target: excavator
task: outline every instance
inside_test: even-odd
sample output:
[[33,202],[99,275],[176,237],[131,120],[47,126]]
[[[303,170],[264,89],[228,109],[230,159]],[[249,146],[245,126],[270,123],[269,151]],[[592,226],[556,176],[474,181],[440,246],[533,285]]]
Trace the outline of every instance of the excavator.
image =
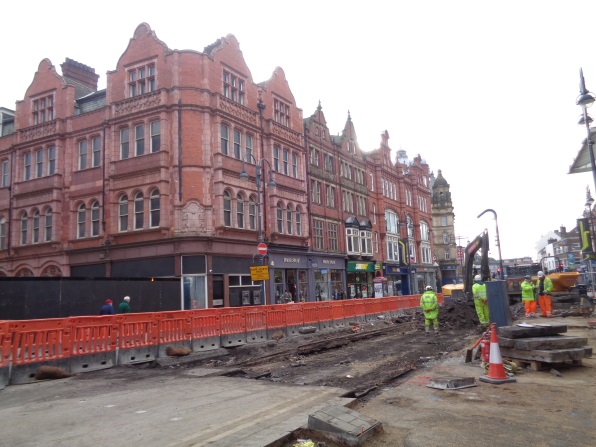
[[[544,257],[538,267],[550,278],[553,284],[552,298],[553,302],[570,303],[581,303],[582,308],[586,305],[590,307],[590,312],[594,311],[596,299],[589,297],[587,291],[587,286],[583,284],[576,284],[580,276],[579,272],[569,272],[557,271],[549,273],[546,268],[547,260],[551,258],[555,258],[557,266],[561,265],[557,257]],[[469,243],[465,249],[464,266],[464,295],[469,303],[473,302],[472,286],[474,276],[480,274],[484,282],[493,280],[490,270],[488,257],[489,245],[489,239],[487,230],[485,230]],[[519,283],[524,278],[507,278],[507,287],[510,304],[515,304],[522,297]],[[481,250],[480,271],[474,267],[475,254]],[[535,284],[538,279],[538,270],[532,274],[532,280]],[[516,283],[513,288],[510,282]]]
[[[471,303],[473,303],[473,295],[472,293],[473,279],[476,274],[480,274],[483,281],[489,281],[492,279],[490,270],[488,257],[489,245],[488,231],[485,230],[471,241],[466,247],[464,255],[464,269],[463,273],[464,277],[464,294],[467,300]],[[474,265],[475,255],[481,249],[481,254],[480,271],[478,272]]]

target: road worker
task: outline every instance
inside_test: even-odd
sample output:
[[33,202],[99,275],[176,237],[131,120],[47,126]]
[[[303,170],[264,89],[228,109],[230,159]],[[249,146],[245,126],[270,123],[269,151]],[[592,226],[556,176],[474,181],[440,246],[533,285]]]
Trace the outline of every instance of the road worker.
[[536,308],[535,291],[535,287],[531,280],[531,275],[525,275],[525,279],[521,284],[522,295],[522,300],[524,304],[525,310],[525,318],[536,318]]
[[430,286],[426,286],[425,291],[420,300],[420,306],[423,312],[425,320],[425,330],[427,337],[430,333],[430,327],[433,326],[435,335],[439,335],[438,310],[438,301],[436,293],[433,290],[432,286],[428,285]]
[[552,280],[550,278],[546,277],[543,271],[539,271],[537,275],[538,275],[538,281],[536,285],[538,294],[539,305],[541,312],[541,316],[547,318],[552,318],[552,308],[551,297],[553,286]]
[[486,328],[490,325],[490,321],[488,303],[486,289],[486,284],[482,280],[481,275],[477,275],[473,278],[475,282],[472,288],[475,309],[479,319],[482,328]]

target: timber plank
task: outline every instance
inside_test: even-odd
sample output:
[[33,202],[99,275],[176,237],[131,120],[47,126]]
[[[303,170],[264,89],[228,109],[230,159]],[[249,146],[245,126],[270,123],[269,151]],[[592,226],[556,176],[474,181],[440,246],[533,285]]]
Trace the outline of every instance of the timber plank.
[[507,347],[522,350],[552,350],[561,349],[580,348],[587,345],[588,343],[587,337],[563,336],[555,336],[537,337],[516,339],[504,338],[499,337],[499,346]]
[[499,327],[496,334],[500,337],[516,339],[525,338],[551,336],[567,332],[567,325],[565,324],[554,323],[547,325],[532,325],[531,327],[515,326],[507,326]]
[[575,361],[580,360],[585,357],[586,353],[584,348],[580,348],[557,350],[535,350],[529,351],[503,347],[500,351],[503,357],[535,361],[546,363],[563,363],[569,361]]

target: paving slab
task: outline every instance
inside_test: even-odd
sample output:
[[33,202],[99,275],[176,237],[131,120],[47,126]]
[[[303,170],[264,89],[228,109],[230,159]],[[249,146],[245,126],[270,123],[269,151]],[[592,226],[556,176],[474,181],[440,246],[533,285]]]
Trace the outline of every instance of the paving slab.
[[347,405],[354,400],[340,397],[347,391],[339,388],[290,385],[228,377],[202,377],[205,373],[203,368],[194,373],[192,367],[182,374],[172,371],[153,371],[149,374],[126,367],[117,367],[111,369],[79,375],[67,379],[12,386],[1,391],[0,408],[0,444],[13,446],[82,447],[104,445],[117,446],[171,446],[261,447],[270,445],[299,428],[307,425],[309,414],[327,405]]

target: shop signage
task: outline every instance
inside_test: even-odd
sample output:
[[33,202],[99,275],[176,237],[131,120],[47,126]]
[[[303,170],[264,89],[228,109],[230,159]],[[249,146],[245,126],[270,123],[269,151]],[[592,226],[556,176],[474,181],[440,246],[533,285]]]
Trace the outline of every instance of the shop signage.
[[371,262],[365,262],[349,261],[348,264],[348,272],[374,272],[375,270],[375,264]]
[[324,264],[336,265],[336,260],[323,259],[322,262]]
[[283,258],[283,262],[290,263],[300,263],[300,258]]

